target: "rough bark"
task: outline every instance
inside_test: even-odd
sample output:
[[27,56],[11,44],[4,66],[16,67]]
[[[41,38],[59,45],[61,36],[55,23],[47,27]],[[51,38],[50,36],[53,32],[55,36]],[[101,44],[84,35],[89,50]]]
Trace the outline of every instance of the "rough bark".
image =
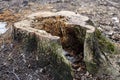
[[96,29],[95,32],[91,33],[86,33],[85,43],[84,48],[84,62],[85,60],[87,70],[94,75],[100,76],[105,74],[107,75],[111,75],[117,80],[117,79],[119,80],[118,74],[119,76],[119,72],[116,68],[115,65],[112,64],[112,59],[109,57],[115,55],[119,53],[119,49],[115,46],[115,44],[110,41],[104,36],[102,35],[100,31]]
[[38,60],[37,60],[41,68],[42,66],[42,68],[46,67],[49,74],[50,73],[54,79],[55,80],[72,80],[72,72],[70,64],[63,55],[63,51],[62,47],[60,43],[59,37],[53,36],[52,36],[44,31],[35,29],[29,27],[23,28],[24,27],[19,27],[15,26],[14,29],[14,40],[19,42],[22,46],[25,52],[25,53],[29,53],[29,54],[33,53],[37,54]]

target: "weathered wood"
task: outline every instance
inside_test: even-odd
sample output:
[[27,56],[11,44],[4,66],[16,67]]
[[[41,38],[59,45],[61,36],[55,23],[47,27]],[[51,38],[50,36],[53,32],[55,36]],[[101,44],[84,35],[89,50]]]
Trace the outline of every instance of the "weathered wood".
[[55,36],[53,36],[42,30],[39,30],[28,27],[21,27],[15,26],[14,29],[14,40],[19,42],[19,43],[23,44],[23,46],[25,50],[25,52],[30,52],[28,53],[36,52],[34,53],[38,54],[38,58],[39,64],[41,67],[46,67],[47,65],[47,68],[51,74],[55,79],[56,80],[72,80],[72,72],[70,64],[63,55],[63,51],[62,47],[60,43],[59,37]]
[[109,57],[115,55],[119,53],[117,48],[114,43],[113,43],[104,36],[102,35],[100,31],[96,29],[95,32],[91,33],[86,33],[85,43],[84,48],[84,62],[85,60],[87,70],[94,75],[99,76],[105,75],[104,74],[113,76],[116,80],[118,79],[119,80],[119,77],[116,77],[119,75],[119,71],[116,69],[115,68],[116,65],[111,64],[112,60],[111,62],[112,58]]
[[[23,44],[24,48],[25,51],[30,53],[33,52],[39,54],[38,58],[40,66],[44,67],[48,64],[47,68],[51,75],[55,77],[55,80],[71,80],[73,79],[71,67],[68,61],[63,54],[63,48],[67,50],[67,49],[72,51],[78,53],[78,54],[82,52],[84,56],[84,62],[85,60],[87,70],[94,75],[111,74],[115,76],[118,76],[118,71],[114,69],[114,67],[111,63],[109,56],[111,56],[111,54],[115,54],[118,53],[118,50],[115,45],[102,35],[100,31],[96,29],[95,30],[94,24],[90,21],[88,17],[82,16],[73,12],[67,11],[60,11],[60,12],[53,13],[55,12],[42,12],[34,13],[31,15],[27,16],[26,20],[21,21],[14,24],[13,33],[14,31],[14,40],[19,42]],[[113,69],[112,71],[110,70]]]

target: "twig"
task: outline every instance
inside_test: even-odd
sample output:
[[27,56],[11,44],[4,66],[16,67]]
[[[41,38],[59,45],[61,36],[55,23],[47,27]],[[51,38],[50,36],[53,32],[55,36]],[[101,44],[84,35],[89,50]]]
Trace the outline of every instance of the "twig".
[[16,73],[15,72],[14,67],[13,70],[11,73],[13,73],[17,79],[17,80],[21,80],[20,79]]
[[17,79],[17,80],[21,80],[20,79],[17,74],[13,72],[13,73]]

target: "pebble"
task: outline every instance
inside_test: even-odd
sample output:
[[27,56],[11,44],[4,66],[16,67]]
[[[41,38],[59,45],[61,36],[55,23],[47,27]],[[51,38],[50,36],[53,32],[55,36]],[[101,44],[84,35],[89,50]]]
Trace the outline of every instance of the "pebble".
[[79,71],[81,70],[81,67],[80,67],[76,70]]
[[42,67],[40,70],[40,73],[44,72],[43,71]]
[[57,12],[57,9],[52,9],[53,12]]
[[75,58],[73,57],[67,56],[67,59],[73,63],[75,60]]
[[88,76],[89,74],[88,70],[85,75]]
[[11,50],[13,48],[13,44],[11,42],[10,46]]
[[112,19],[115,23],[119,23],[119,21],[118,17],[112,17]]
[[68,51],[63,50],[63,55],[65,56],[70,53],[66,52]]
[[108,32],[105,33],[110,36],[113,35],[114,31],[110,31]]
[[100,27],[97,28],[101,31],[102,31],[104,30]]

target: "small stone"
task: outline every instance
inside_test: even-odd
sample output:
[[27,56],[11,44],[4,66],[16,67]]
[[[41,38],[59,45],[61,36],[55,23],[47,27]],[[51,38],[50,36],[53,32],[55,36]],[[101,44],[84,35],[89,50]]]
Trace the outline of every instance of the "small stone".
[[79,71],[81,70],[81,67],[80,67],[76,70]]
[[89,74],[88,70],[85,75],[88,76]]
[[4,61],[3,65],[7,65],[6,61],[5,63]]
[[13,44],[11,42],[10,46],[11,50],[13,48]]
[[101,31],[102,31],[104,30],[100,27],[97,28]]
[[42,67],[40,70],[40,73],[44,72],[43,71]]
[[110,36],[113,35],[114,32],[112,31],[108,32],[105,33]]
[[75,60],[75,58],[73,57],[67,56],[67,59],[73,63]]
[[53,12],[57,12],[57,9],[52,9]]
[[119,21],[118,17],[113,17],[112,19],[115,23],[119,23]]
[[63,55],[65,56],[69,54],[67,51],[63,50]]
[[30,65],[29,63],[28,67],[32,66]]

